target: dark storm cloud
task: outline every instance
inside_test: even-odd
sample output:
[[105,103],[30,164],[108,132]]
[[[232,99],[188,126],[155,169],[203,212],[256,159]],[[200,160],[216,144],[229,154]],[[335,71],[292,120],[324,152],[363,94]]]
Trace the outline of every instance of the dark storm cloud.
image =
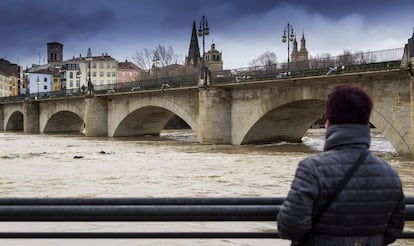
[[40,46],[45,46],[46,42],[55,41],[62,42],[74,38],[79,39],[92,37],[102,30],[114,27],[116,20],[116,16],[112,9],[108,7],[99,7],[85,10],[82,1],[53,1],[49,0],[37,1],[23,1],[21,0],[7,1],[2,0],[0,3],[0,33],[8,35],[2,35],[0,57],[5,51],[11,55],[7,50],[14,50],[18,51],[23,55],[27,55],[31,53]]
[[[44,56],[47,42],[57,41],[63,43],[65,48],[64,57],[66,58],[85,53],[90,46],[94,53],[109,52],[118,60],[130,56],[137,50],[144,48],[152,48],[159,44],[171,45],[184,56],[188,49],[191,32],[192,21],[196,21],[197,28],[203,14],[208,18],[211,34],[208,38],[208,46],[214,39],[220,49],[226,49],[223,54],[226,63],[233,56],[241,56],[239,50],[245,50],[246,57],[234,58],[247,62],[267,50],[274,51],[284,60],[284,52],[276,50],[284,48],[280,42],[281,33],[288,22],[294,25],[299,35],[304,29],[307,34],[309,47],[317,49],[316,44],[324,50],[329,43],[333,49],[341,50],[351,43],[363,44],[361,40],[354,41],[350,38],[357,38],[368,33],[371,36],[362,39],[376,38],[380,41],[387,40],[383,36],[389,31],[388,37],[396,38],[397,27],[403,26],[407,30],[407,12],[411,11],[411,26],[414,21],[414,0],[389,1],[385,2],[353,0],[349,1],[317,0],[310,1],[300,0],[180,0],[24,0],[0,0],[0,58],[8,57],[15,62],[31,59],[30,65],[40,52]],[[330,40],[340,36],[345,37],[335,41]],[[335,48],[332,44],[338,44],[339,48]],[[396,23],[402,23],[395,28]],[[368,43],[362,49],[372,44]]]

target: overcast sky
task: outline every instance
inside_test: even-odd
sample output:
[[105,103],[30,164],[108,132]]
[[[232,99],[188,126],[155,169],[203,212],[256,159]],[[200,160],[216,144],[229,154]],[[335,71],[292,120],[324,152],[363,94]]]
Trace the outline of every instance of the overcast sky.
[[[64,60],[80,55],[85,56],[89,47],[94,55],[107,53],[120,61],[131,60],[134,53],[145,48],[151,49],[159,44],[172,47],[182,60],[188,53],[192,24],[195,19],[198,26],[203,14],[207,18],[211,33],[206,38],[206,51],[214,41],[217,49],[223,52],[224,68],[238,68],[248,66],[251,61],[267,51],[274,52],[279,62],[287,61],[287,44],[281,42],[284,28],[290,22],[299,39],[304,31],[309,54],[313,56],[329,53],[335,55],[342,53],[345,49],[355,51],[371,51],[403,47],[409,37],[413,35],[414,19],[414,0],[381,1],[373,0],[314,0],[291,0],[287,1],[271,0],[83,0],[0,0],[0,56],[25,67],[34,63],[46,63],[47,42],[57,42],[64,44]],[[198,40],[202,50],[202,39]]]

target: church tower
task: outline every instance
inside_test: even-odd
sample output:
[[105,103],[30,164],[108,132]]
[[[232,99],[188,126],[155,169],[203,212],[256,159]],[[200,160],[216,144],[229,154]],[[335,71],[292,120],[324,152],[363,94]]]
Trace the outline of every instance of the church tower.
[[294,70],[300,70],[309,68],[308,57],[308,52],[306,48],[306,41],[304,36],[304,32],[303,32],[301,40],[301,46],[299,50],[298,49],[298,44],[296,38],[295,39],[293,43],[293,49],[291,53],[291,62],[292,60],[291,69]]
[[53,65],[51,66],[61,65],[61,64],[63,60],[63,44],[56,42],[49,42],[51,43],[47,43],[48,64]]
[[296,38],[296,34],[293,42],[293,46],[292,50],[291,55],[292,62],[294,62],[298,60],[298,46]]
[[212,43],[211,48],[206,54],[206,59],[207,67],[208,67],[210,71],[222,71],[223,69],[222,53],[215,49],[215,45],[216,44]]
[[195,20],[193,23],[192,33],[191,37],[189,50],[188,55],[185,60],[185,65],[188,66],[199,67],[201,59],[200,54],[198,39],[197,34]]
[[304,36],[304,32],[303,31],[301,42],[300,54],[300,58],[299,58],[301,61],[308,60],[308,52],[306,48],[306,41]]

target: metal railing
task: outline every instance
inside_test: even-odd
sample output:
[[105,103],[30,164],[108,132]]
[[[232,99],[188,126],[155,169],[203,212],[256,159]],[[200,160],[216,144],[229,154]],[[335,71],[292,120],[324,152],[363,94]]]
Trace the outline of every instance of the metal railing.
[[194,87],[198,85],[198,74],[186,74],[186,75],[167,77],[163,77],[155,79],[149,79],[123,83],[100,85],[95,86],[94,90],[95,94],[105,94],[120,93],[140,91],[153,90],[164,90],[170,88],[175,88]]
[[[355,53],[347,53],[337,56],[323,55],[319,57],[312,57],[306,61],[290,62],[290,71],[287,71],[287,63],[277,63],[264,66],[253,66],[242,68],[211,72],[209,77],[211,85],[230,84],[245,82],[252,82],[283,79],[290,78],[298,78],[314,76],[324,76],[332,74],[339,74],[381,71],[400,68],[404,50],[400,48],[386,50]],[[155,90],[164,91],[165,89],[174,88],[198,87],[199,73],[192,73],[179,76],[162,77],[122,83],[99,85],[94,85],[94,94],[100,95],[141,91]],[[26,96],[6,97],[0,98],[0,103],[14,102],[18,101],[38,99],[47,99],[76,96],[81,96],[90,95],[86,92],[78,88],[76,89],[35,93],[31,93]]]
[[404,50],[401,48],[378,51],[339,55],[339,56],[326,56],[311,58],[305,61],[290,62],[290,71],[287,71],[287,63],[277,63],[264,66],[253,66],[242,68],[213,72],[211,78],[211,84],[224,84],[231,83],[248,82],[294,78],[329,75],[330,70],[336,74],[353,73],[357,72],[378,71],[400,68],[402,58]]
[[[96,221],[150,222],[155,221],[172,222],[195,221],[203,222],[256,221],[264,222],[269,221],[275,222],[279,208],[285,198],[268,198],[261,198],[4,198],[0,199],[0,223],[7,222],[60,222],[79,221],[83,222]],[[275,232],[0,232],[0,238],[280,238],[275,228]],[[406,202],[406,221],[414,221],[414,197],[407,197]],[[404,232],[400,238],[414,238],[414,232]]]

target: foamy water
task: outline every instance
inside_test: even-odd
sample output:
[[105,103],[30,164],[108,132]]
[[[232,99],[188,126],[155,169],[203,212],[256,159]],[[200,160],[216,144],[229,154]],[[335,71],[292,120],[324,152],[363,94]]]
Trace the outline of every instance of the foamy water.
[[[88,138],[81,136],[57,135],[32,135],[4,132],[0,134],[0,196],[5,197],[253,197],[286,196],[298,162],[302,159],[323,149],[324,129],[313,129],[308,132],[301,144],[283,144],[240,146],[222,145],[198,145],[195,135],[190,131],[164,131],[160,137],[126,138],[109,139],[105,138]],[[113,223],[89,223],[0,223],[0,231],[185,231],[189,229],[211,231],[274,231],[277,223]],[[244,239],[224,240],[129,240],[125,239],[109,240],[32,240],[0,240],[0,245],[150,245],[158,244],[167,245],[289,245],[288,241],[267,239],[263,240]],[[414,180],[413,161],[398,157],[390,144],[379,134],[374,132],[371,150],[389,161],[399,172],[402,177],[406,194],[414,195]],[[400,240],[398,246],[405,242]]]

